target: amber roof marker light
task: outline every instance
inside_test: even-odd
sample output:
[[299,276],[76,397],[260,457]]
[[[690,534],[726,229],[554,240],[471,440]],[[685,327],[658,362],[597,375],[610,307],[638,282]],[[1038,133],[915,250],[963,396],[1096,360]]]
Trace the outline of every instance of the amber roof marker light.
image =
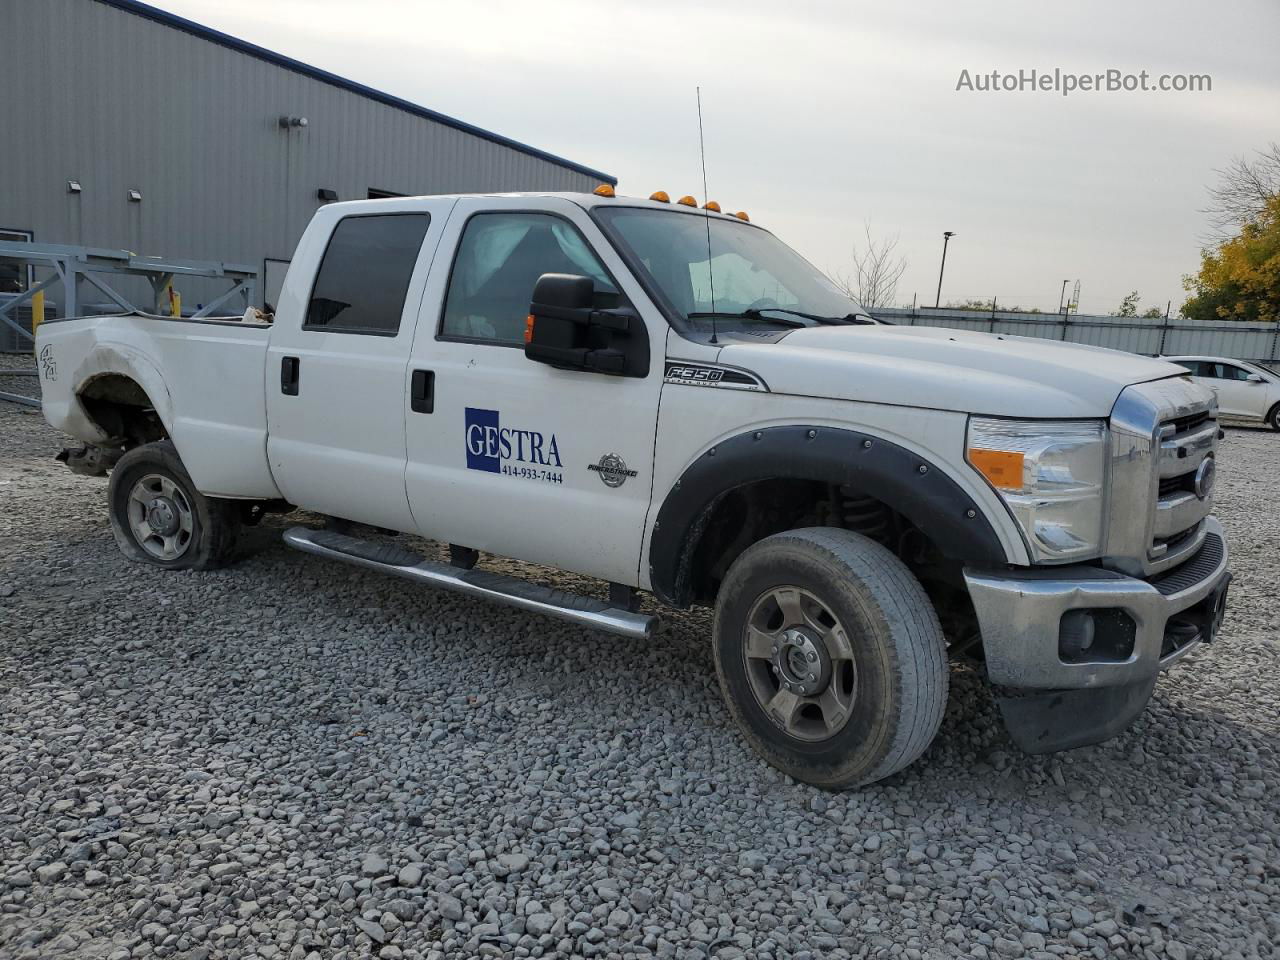
[[607,184],[601,184],[593,190],[593,194],[602,197],[612,198],[616,195],[613,185]]
[[719,213],[721,212],[721,207],[719,203],[715,201],[709,201],[703,205],[703,209],[714,212]]
[[696,208],[697,204],[696,199],[690,195],[685,195],[676,201],[678,204]]
[[658,190],[650,195],[649,200],[664,203],[670,203],[670,196],[665,190]]

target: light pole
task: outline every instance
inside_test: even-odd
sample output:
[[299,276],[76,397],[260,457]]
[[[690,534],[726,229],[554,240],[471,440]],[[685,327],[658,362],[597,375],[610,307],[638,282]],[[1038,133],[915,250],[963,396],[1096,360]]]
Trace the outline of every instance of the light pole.
[[1071,281],[1067,280],[1063,280],[1062,290],[1060,296],[1060,302],[1058,312],[1063,313],[1063,304],[1065,301],[1065,291],[1067,284]]
[[950,238],[957,234],[953,231],[944,231],[943,235],[944,239],[944,244],[941,261],[937,294],[935,300],[935,308],[940,307],[940,296],[943,277],[943,273],[945,269],[945,262],[947,247]]

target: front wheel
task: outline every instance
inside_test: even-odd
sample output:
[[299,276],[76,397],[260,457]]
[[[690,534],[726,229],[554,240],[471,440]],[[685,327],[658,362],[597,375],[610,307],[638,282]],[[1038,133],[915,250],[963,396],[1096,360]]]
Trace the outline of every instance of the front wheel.
[[1276,403],[1271,409],[1267,415],[1267,422],[1273,430],[1280,431],[1280,403]]
[[939,728],[946,703],[949,674],[944,640],[935,612],[921,584],[895,555],[865,536],[837,528],[805,528],[774,535],[751,546],[732,565],[721,586],[716,605],[714,655],[721,688],[731,712],[750,744],[767,762],[797,779],[826,789],[856,788],[880,780],[906,767],[926,750]]
[[173,569],[215,569],[232,561],[241,527],[238,503],[206,497],[197,490],[171,442],[163,441],[138,446],[121,457],[112,471],[108,491],[111,528],[122,553],[133,559]]

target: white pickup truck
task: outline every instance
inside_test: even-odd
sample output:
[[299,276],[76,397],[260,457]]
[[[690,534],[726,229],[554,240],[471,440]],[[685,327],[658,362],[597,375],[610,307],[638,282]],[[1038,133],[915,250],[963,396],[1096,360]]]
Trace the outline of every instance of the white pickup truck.
[[[948,692],[948,655],[981,659],[1014,741],[1035,752],[1093,743],[1122,731],[1144,708],[1160,671],[1216,634],[1230,578],[1224,530],[1210,513],[1219,429],[1213,395],[1175,365],[1122,353],[1035,340],[874,322],[809,263],[747,217],[665,200],[616,197],[599,194],[444,196],[332,204],[319,210],[300,241],[271,324],[131,315],[54,320],[40,327],[37,344],[46,419],[87,445],[63,457],[80,472],[111,472],[108,509],[123,552],[161,567],[206,569],[234,558],[237,529],[268,511],[301,508],[335,519],[327,528],[292,527],[283,536],[294,548],[636,638],[650,637],[657,617],[641,610],[641,591],[672,607],[715,606],[714,659],[728,708],[755,750],[793,777],[831,789],[867,784],[911,764],[937,734]],[[530,561],[607,581],[608,598],[564,594],[475,566],[481,553]],[[355,524],[448,543],[450,562],[436,562]]]

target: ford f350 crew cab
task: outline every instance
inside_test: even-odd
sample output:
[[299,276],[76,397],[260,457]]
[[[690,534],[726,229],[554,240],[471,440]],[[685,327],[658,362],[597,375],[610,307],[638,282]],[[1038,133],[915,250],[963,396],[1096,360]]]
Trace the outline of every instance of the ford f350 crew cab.
[[[637,602],[642,591],[671,607],[714,606],[714,661],[728,707],[750,744],[769,762],[801,780],[832,788],[870,783],[911,764],[936,736],[947,698],[949,654],[980,658],[1014,740],[1033,752],[1067,748],[1115,736],[1143,710],[1160,671],[1215,636],[1229,583],[1227,543],[1211,509],[1219,429],[1214,396],[1175,365],[1106,350],[954,330],[877,324],[798,254],[746,218],[667,202],[596,195],[435,196],[335,204],[319,209],[300,241],[271,323],[180,320],[134,314],[45,322],[37,338],[45,416],[87,445],[66,457],[81,472],[110,470],[109,511],[123,552],[160,567],[206,569],[231,559],[238,529],[268,511],[301,508],[345,522],[284,533],[294,548],[637,638],[649,637],[656,619]],[[608,600],[537,587],[475,564],[482,553],[520,559],[608,581]],[[352,524],[417,535],[450,545],[450,563],[436,562]]]

